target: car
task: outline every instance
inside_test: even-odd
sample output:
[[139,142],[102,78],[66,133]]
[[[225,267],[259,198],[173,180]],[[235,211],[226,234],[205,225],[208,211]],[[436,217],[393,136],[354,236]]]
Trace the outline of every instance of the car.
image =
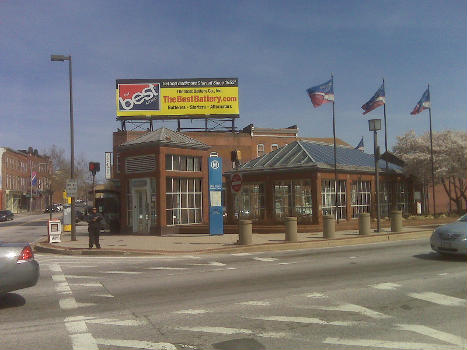
[[38,281],[40,273],[39,263],[34,258],[33,251],[29,243],[4,243],[0,242],[0,296],[9,292],[34,286]]
[[445,255],[467,255],[467,214],[465,214],[456,221],[452,223],[440,226],[433,231],[430,240],[431,248],[438,253]]
[[14,214],[9,210],[0,210],[0,222],[4,221],[13,220],[14,218]]

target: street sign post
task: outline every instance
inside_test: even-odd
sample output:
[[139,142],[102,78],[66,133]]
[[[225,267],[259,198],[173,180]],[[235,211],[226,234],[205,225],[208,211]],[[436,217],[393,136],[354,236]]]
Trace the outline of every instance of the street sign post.
[[68,179],[66,183],[66,192],[69,197],[76,197],[78,189],[78,184],[76,179]]

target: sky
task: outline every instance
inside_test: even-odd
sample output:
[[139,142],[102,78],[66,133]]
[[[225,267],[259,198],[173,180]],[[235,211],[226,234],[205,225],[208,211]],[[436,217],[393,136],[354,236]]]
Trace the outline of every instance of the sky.
[[[362,116],[361,106],[370,99],[385,78],[388,147],[392,149],[398,137],[412,129],[419,135],[429,130],[428,110],[414,117],[409,114],[430,83],[433,131],[467,129],[466,106],[466,0],[319,1],[315,0],[259,1],[158,1],[154,0],[46,1],[0,0],[0,112],[1,118],[0,145],[21,150],[31,146],[42,151],[55,145],[70,153],[68,62],[50,62],[50,54],[72,55],[75,156],[104,163],[104,152],[112,150],[112,133],[121,125],[116,120],[115,79],[238,77],[240,117],[235,124],[241,128],[251,123],[258,127],[281,128],[296,124],[302,137],[332,137],[332,107],[330,103],[314,109],[305,89],[325,82],[334,74],[336,137],[356,146],[363,135],[366,152],[373,153],[373,138],[368,129],[368,119],[383,118],[383,107]],[[174,122],[158,122],[155,127],[177,128]],[[378,137],[384,142],[384,129]]]

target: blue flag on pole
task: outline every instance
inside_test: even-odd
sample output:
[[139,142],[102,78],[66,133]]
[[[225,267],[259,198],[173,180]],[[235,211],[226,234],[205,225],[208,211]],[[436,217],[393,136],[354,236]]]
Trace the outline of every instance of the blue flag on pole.
[[413,115],[419,114],[421,112],[426,109],[427,109],[431,108],[430,95],[428,87],[423,94],[421,98],[416,105],[413,110],[410,114]]

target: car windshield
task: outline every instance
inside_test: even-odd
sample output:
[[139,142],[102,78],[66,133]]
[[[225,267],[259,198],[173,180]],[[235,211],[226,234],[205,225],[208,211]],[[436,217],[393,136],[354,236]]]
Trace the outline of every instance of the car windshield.
[[0,215],[8,214],[8,211],[3,211],[5,210],[1,211],[0,210]]
[[458,219],[458,221],[465,222],[467,222],[467,214],[464,215]]

